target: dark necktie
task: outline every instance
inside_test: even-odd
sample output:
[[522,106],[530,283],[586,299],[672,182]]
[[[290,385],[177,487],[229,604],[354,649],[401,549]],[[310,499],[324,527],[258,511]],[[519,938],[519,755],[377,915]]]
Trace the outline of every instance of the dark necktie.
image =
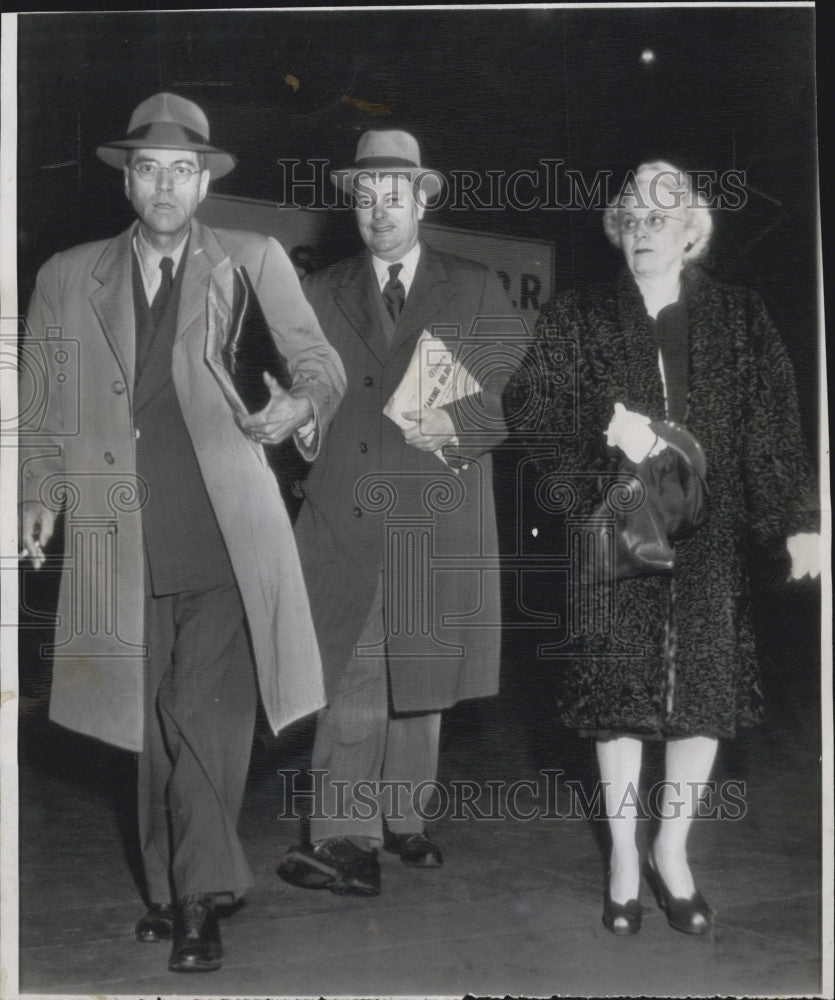
[[388,266],[389,279],[383,288],[382,293],[387,309],[396,325],[404,304],[406,295],[405,288],[398,276],[403,266],[399,263]]
[[169,299],[173,283],[173,259],[170,257],[162,257],[159,263],[159,267],[162,273],[160,286],[151,305],[151,313],[157,325],[165,311],[166,306]]

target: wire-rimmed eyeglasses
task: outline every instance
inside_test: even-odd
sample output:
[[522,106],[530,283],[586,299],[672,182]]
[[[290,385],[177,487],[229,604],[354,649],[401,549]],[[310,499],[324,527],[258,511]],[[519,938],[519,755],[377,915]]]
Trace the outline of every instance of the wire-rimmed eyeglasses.
[[203,169],[184,162],[176,162],[169,166],[164,166],[153,160],[144,160],[131,165],[131,168],[141,180],[150,182],[155,181],[162,170],[167,171],[173,183],[177,185],[185,184],[196,174],[202,172]]
[[653,211],[643,218],[639,218],[629,214],[619,216],[618,222],[621,233],[632,234],[638,231],[642,223],[650,234],[660,232],[666,224],[667,220],[684,221],[680,217],[658,211]]

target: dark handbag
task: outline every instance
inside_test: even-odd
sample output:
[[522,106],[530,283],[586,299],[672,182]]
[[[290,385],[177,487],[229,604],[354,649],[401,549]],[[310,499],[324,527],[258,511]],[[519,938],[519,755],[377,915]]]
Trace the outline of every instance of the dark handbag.
[[278,350],[245,266],[234,267],[234,293],[232,319],[228,338],[221,353],[223,363],[241,400],[249,413],[257,412],[269,402],[270,392],[263,379],[263,374],[266,370],[287,390],[291,389],[292,381],[285,359]]
[[705,456],[700,444],[684,427],[667,421],[655,421],[649,427],[668,444],[663,451],[636,464],[624,458],[619,477],[606,488],[603,501],[594,511],[589,521],[591,533],[581,568],[581,579],[585,582],[605,583],[618,579],[672,572],[676,555],[670,543],[690,536],[704,524],[708,515],[708,498]]

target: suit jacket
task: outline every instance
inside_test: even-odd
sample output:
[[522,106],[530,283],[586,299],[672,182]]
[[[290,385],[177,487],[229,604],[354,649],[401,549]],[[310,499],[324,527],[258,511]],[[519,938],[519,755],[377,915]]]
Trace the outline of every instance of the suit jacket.
[[[21,498],[66,508],[67,553],[62,576],[50,715],[57,723],[133,750],[142,747],[143,603],[142,511],[148,487],[136,474],[134,403],[135,336],[131,276],[131,228],[114,239],[79,246],[53,257],[41,268],[29,312],[23,364],[32,359],[42,386],[40,407],[21,421]],[[264,705],[274,731],[321,706],[323,699],[320,659],[292,530],[276,483],[262,450],[240,432],[229,404],[206,361],[206,338],[212,301],[229,298],[233,263],[246,265],[281,352],[287,357],[295,388],[310,397],[318,416],[319,443],[344,391],[344,370],[302,294],[291,262],[275,240],[249,233],[210,229],[193,220],[185,265],[171,365],[178,400],[245,606]]]
[[[518,328],[497,276],[478,263],[433,251],[424,245],[412,285],[390,344],[384,335],[379,288],[367,252],[307,278],[304,289],[329,340],[338,350],[346,366],[348,389],[323,449],[303,487],[305,498],[295,528],[323,658],[327,693],[331,696],[351,655],[383,575],[387,633],[372,650],[388,657],[393,707],[401,711],[442,709],[462,699],[494,694],[498,689],[500,641],[499,577],[490,449],[507,435],[501,411],[501,392],[510,371],[491,364],[497,335]],[[457,473],[438,458],[407,445],[400,430],[381,411],[404,374],[423,328],[444,339],[479,378],[483,390],[470,406],[451,410],[468,466]]]

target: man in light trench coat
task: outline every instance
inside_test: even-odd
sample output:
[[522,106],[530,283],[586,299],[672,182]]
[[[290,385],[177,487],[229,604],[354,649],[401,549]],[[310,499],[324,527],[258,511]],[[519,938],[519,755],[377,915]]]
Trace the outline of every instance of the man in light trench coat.
[[[433,250],[419,235],[426,202],[441,191],[439,174],[421,169],[418,142],[406,131],[369,131],[360,138],[355,165],[332,176],[352,196],[364,252],[307,278],[303,286],[326,335],[345,362],[349,388],[322,451],[303,485],[304,501],[295,526],[323,658],[329,707],[319,715],[313,752],[314,810],[310,817],[310,842],[287,852],[278,874],[296,887],[328,889],[336,894],[377,895],[382,884],[376,848],[384,846],[404,863],[421,868],[438,868],[443,854],[425,832],[424,820],[438,804],[429,802],[436,781],[441,711],[461,700],[496,694],[499,680],[500,604],[491,450],[507,436],[500,397],[509,373],[507,343],[520,330],[497,276],[482,264]],[[462,399],[439,406],[406,406],[391,419],[383,411],[407,371],[423,331],[433,335],[458,366]]]
[[[236,830],[251,749],[258,688],[274,731],[323,705],[321,662],[291,525],[262,446],[294,436],[303,457],[312,461],[344,391],[344,371],[301,291],[294,268],[277,241],[250,233],[209,229],[192,218],[212,179],[234,168],[234,157],[210,145],[208,122],[200,107],[176,95],[160,92],[136,107],[126,137],[98,148],[99,158],[122,172],[124,187],[138,218],[122,235],[58,253],[41,268],[29,312],[23,355],[22,407],[37,395],[27,381],[40,358],[45,376],[39,407],[21,413],[21,539],[36,569],[42,565],[58,511],[64,507],[66,544],[50,713],[55,723],[139,753],[139,824],[149,909],[135,928],[139,942],[173,941],[169,967],[176,972],[218,969],[223,955],[214,902],[238,899],[252,879]],[[288,392],[266,375],[270,402],[254,415],[234,410],[207,359],[207,332],[213,324],[225,333],[236,265],[246,267],[277,348],[285,357],[293,383]]]

